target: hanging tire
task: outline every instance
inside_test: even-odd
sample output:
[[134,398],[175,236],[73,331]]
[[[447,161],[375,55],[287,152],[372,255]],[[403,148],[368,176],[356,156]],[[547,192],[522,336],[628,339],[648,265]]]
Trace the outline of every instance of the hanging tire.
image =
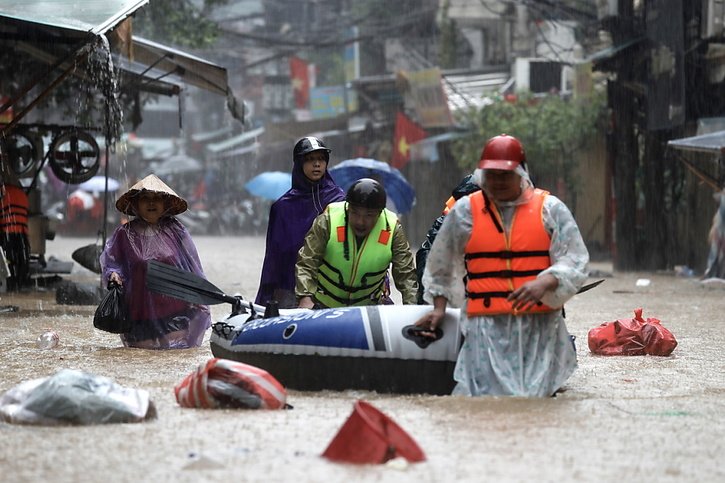
[[78,184],[88,180],[98,172],[100,161],[100,150],[95,138],[85,131],[68,131],[56,137],[50,147],[50,159],[49,163],[54,174],[61,180],[70,184]]
[[14,173],[20,178],[28,177],[34,175],[34,171],[43,154],[43,142],[41,137],[37,133],[21,131],[14,131],[7,136],[0,145],[0,155]]

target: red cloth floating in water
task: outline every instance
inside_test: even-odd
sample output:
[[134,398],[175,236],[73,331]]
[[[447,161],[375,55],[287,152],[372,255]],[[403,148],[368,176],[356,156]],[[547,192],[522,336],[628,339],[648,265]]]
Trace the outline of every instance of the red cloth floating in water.
[[410,436],[389,417],[367,402],[360,400],[354,404],[353,412],[330,443],[322,456],[333,461],[362,464],[380,464],[397,457],[402,457],[411,462],[420,462],[426,459],[424,452]]
[[286,390],[274,377],[262,369],[242,363],[218,358],[212,358],[206,363],[200,365],[198,369],[184,378],[174,389],[177,401],[182,407],[201,408],[237,408],[260,409],[278,409],[286,407]]
[[635,318],[631,319],[622,319],[612,322],[607,322],[590,330],[588,334],[588,345],[591,352],[598,355],[648,355],[667,356],[671,354],[677,345],[675,337],[669,330],[662,326],[660,320],[655,318],[642,319],[642,307],[634,310]]

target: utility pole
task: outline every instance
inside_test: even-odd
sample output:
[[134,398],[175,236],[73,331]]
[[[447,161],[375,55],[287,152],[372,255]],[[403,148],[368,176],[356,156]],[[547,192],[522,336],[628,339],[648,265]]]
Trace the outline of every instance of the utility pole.
[[[613,256],[614,268],[618,270],[631,270],[635,268],[637,260],[636,245],[636,208],[637,204],[635,182],[638,159],[638,147],[634,127],[638,105],[637,98],[641,99],[641,92],[637,92],[635,65],[639,64],[636,59],[629,58],[618,61],[615,80],[610,80],[608,86],[609,103],[612,110],[613,131],[610,146],[614,179],[615,216],[615,248]],[[633,0],[618,0],[618,14],[610,29],[614,45],[621,45],[634,38],[637,24],[634,14]]]

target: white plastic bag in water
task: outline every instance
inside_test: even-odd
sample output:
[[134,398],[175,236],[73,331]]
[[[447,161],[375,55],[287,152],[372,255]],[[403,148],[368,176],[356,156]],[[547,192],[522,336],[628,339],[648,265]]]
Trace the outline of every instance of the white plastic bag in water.
[[75,370],[63,369],[52,376],[26,381],[12,388],[0,397],[0,415],[9,423],[49,425],[70,424],[88,425],[95,424],[137,422],[155,417],[155,409],[147,391],[122,387],[109,378]]

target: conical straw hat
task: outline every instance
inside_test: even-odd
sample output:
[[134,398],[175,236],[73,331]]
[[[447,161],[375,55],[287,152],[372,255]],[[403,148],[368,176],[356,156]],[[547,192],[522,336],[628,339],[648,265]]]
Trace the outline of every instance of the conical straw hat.
[[169,206],[168,213],[172,215],[177,215],[186,211],[188,207],[186,201],[177,194],[167,185],[155,175],[151,174],[135,184],[124,194],[116,201],[116,208],[122,213],[129,215],[136,215],[132,208],[131,199],[143,191],[160,193],[167,195],[167,198]]

